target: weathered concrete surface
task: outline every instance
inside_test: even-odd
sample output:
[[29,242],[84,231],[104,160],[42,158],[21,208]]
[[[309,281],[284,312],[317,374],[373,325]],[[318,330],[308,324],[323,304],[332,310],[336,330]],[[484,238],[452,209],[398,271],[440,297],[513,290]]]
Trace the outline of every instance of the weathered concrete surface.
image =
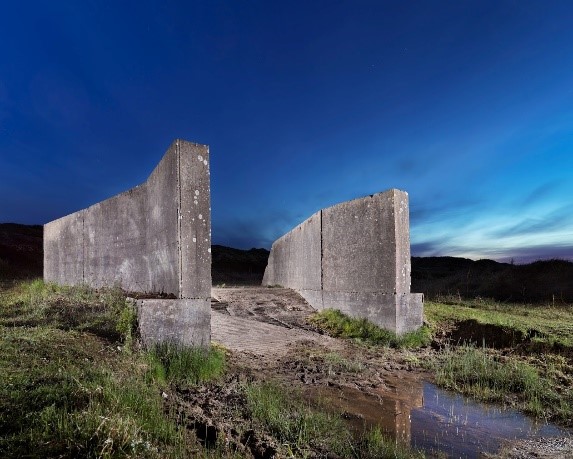
[[139,331],[143,342],[147,347],[159,343],[166,342],[181,346],[206,346],[210,345],[211,327],[211,312],[210,299],[192,299],[176,300],[149,299],[136,301]]
[[80,211],[75,213],[61,218],[50,223],[48,228],[44,225],[44,236],[43,240],[44,248],[44,280],[65,284],[78,284],[83,282],[84,274],[84,211]]
[[86,284],[96,287],[118,285],[128,291],[139,292],[157,292],[173,294],[180,298],[209,298],[211,285],[210,270],[210,201],[208,147],[177,139],[171,146],[145,183],[130,190],[80,211],[44,225],[44,278],[48,281],[69,285]]
[[263,279],[263,285],[273,285],[272,279],[281,279],[280,284],[298,290],[321,290],[321,229],[322,221],[321,212],[318,212],[286,234],[274,243]]
[[246,352],[261,356],[269,356],[274,360],[289,353],[295,345],[310,341],[326,347],[332,351],[341,351],[345,344],[341,341],[315,332],[308,327],[306,319],[313,309],[307,302],[291,289],[281,288],[248,287],[244,288],[212,288],[212,339],[217,342],[234,351]]
[[342,203],[320,211],[276,241],[273,245],[262,285],[281,285],[296,290],[316,309],[331,308],[338,309],[352,316],[364,317],[385,328],[400,334],[417,329],[422,325],[423,305],[422,294],[410,294],[410,251],[408,197],[407,193],[394,189],[371,196]]
[[[345,202],[323,210],[323,228],[322,232],[323,244],[323,289],[327,291],[405,293],[410,291],[410,263],[408,201],[407,194],[398,190],[389,191],[360,199]],[[403,257],[403,252],[407,252],[407,259]]]
[[[167,339],[172,339],[167,327],[170,323],[176,331],[188,324],[204,327],[204,321],[192,311],[185,310],[204,303],[210,297],[211,281],[211,247],[209,150],[207,146],[180,140],[175,140],[145,183],[118,195],[75,213],[44,225],[44,277],[46,281],[67,285],[85,284],[96,287],[117,285],[130,292],[171,293],[178,298],[198,301],[172,303],[143,303],[152,309],[148,313],[155,316],[159,308],[164,306],[166,313],[180,314],[181,324],[176,327],[174,321],[164,320],[165,325],[158,319],[157,325]],[[181,333],[182,342],[187,343],[193,336],[202,343],[209,329]],[[142,317],[148,317],[144,311],[145,307],[139,307]]]

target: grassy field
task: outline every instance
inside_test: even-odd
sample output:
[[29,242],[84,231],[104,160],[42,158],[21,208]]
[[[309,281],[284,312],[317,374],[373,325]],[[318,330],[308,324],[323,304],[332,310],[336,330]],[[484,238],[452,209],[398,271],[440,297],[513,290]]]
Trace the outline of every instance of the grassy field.
[[425,319],[433,325],[466,321],[474,319],[477,323],[493,325],[497,327],[512,330],[535,343],[542,345],[565,349],[573,349],[573,305],[556,303],[524,304],[507,304],[479,298],[472,300],[458,300],[450,298],[446,298],[439,302],[425,302]]
[[549,304],[506,304],[480,299],[468,301],[427,302],[425,306],[425,315],[435,339],[442,347],[435,355],[428,366],[435,374],[436,382],[443,387],[472,396],[480,400],[499,403],[515,407],[529,414],[568,426],[573,426],[573,306]]

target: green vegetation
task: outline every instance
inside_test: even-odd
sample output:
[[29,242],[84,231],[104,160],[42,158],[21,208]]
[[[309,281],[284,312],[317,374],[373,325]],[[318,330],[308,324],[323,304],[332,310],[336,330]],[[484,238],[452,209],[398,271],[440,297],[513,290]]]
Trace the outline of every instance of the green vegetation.
[[342,457],[361,459],[388,458],[394,459],[424,457],[421,453],[397,446],[394,440],[386,438],[378,428],[367,432],[357,441],[337,413],[329,413],[325,407],[312,407],[304,402],[302,395],[295,390],[287,388],[275,382],[259,382],[247,385],[245,389],[248,407],[254,420],[262,424],[276,436],[292,457],[309,457],[312,451],[323,451],[325,456],[333,453]]
[[[223,349],[213,347],[209,349],[182,349],[165,343],[145,352],[136,345],[137,331],[136,310],[120,289],[93,290],[85,286],[63,288],[37,280],[14,284],[0,291],[0,457],[140,457],[144,458],[209,457],[241,457],[242,452],[230,447],[225,436],[218,434],[215,444],[200,443],[192,429],[176,400],[183,393],[210,393],[208,388],[217,388],[228,367]],[[348,318],[338,311],[324,310],[310,320],[332,335],[387,349],[373,348],[373,354],[400,355],[432,370],[439,385],[484,400],[513,406],[539,417],[573,426],[573,308],[562,305],[539,306],[502,304],[480,299],[470,301],[448,298],[443,303],[426,302],[426,325],[418,332],[399,337],[363,320]],[[311,402],[298,390],[269,382],[240,382],[237,378],[234,392],[216,403],[230,403],[229,411],[236,414],[238,438],[252,428],[259,439],[269,437],[281,456],[296,457],[336,455],[353,459],[419,457],[419,453],[399,448],[376,428],[357,435],[327,403]],[[299,355],[303,365],[316,366],[331,375],[368,372],[363,363],[324,349],[309,349]],[[442,350],[420,349],[432,339]],[[406,352],[396,352],[388,348],[413,348]]]
[[301,395],[276,383],[267,382],[250,384],[246,388],[247,405],[251,411],[252,417],[265,425],[279,440],[283,444],[288,444],[293,453],[304,456],[306,451],[311,442],[321,441],[313,446],[323,448],[327,451],[343,451],[352,439],[339,416],[330,415],[321,411],[313,411],[301,401]]
[[523,336],[530,337],[534,343],[538,343],[573,348],[573,306],[569,305],[539,304],[521,304],[501,303],[491,300],[479,298],[468,300],[449,297],[440,302],[426,302],[424,306],[427,321],[436,326],[442,326],[446,323],[452,323],[472,319],[483,324],[490,324],[505,328],[509,328],[520,332]]
[[337,373],[344,372],[357,373],[361,373],[364,369],[364,365],[361,361],[347,359],[335,352],[327,352],[323,357],[325,362],[329,367],[329,373]]
[[[19,284],[9,290],[0,292],[0,457],[188,457],[197,446],[195,440],[165,414],[161,395],[163,384],[175,378],[198,382],[221,372],[224,364],[220,351],[182,351],[181,356],[172,348],[166,354],[125,352],[135,323],[133,310],[119,289],[97,291],[84,287],[59,287],[38,281]],[[148,377],[159,354],[163,359],[165,377],[162,381]],[[117,346],[123,338],[125,346]]]
[[92,333],[102,338],[114,341],[122,339],[121,335],[118,331],[118,318],[126,306],[125,297],[120,289],[108,289],[98,292],[85,286],[71,287],[63,287],[45,283],[40,279],[28,282],[22,282],[7,290],[0,290],[0,326],[11,327],[44,327]]
[[449,389],[471,395],[481,400],[502,403],[509,403],[520,408],[524,411],[539,417],[552,417],[564,419],[569,419],[572,413],[573,393],[559,395],[555,390],[550,379],[542,376],[536,366],[516,359],[488,353],[488,349],[481,349],[470,346],[463,346],[457,349],[448,349],[439,356],[436,367],[436,380],[438,384]]
[[149,361],[150,373],[155,380],[161,383],[171,382],[184,383],[194,385],[208,381],[217,379],[223,375],[225,368],[225,356],[222,350],[212,347],[208,349],[192,348],[179,348],[174,345],[167,343],[163,343],[154,347],[149,353]]
[[[174,406],[164,403],[170,387],[193,387],[221,378],[226,369],[225,354],[221,349],[184,349],[168,344],[159,345],[145,353],[134,345],[137,328],[135,308],[119,289],[95,290],[85,287],[60,287],[37,280],[18,284],[7,290],[0,290],[0,439],[0,457],[92,457],[96,458],[135,457],[139,458],[198,457],[241,457],[241,453],[230,450],[219,442],[210,450],[204,448],[191,431],[178,424]],[[270,383],[249,383],[240,394],[255,422],[280,442],[281,451],[294,457],[304,457],[319,452],[357,458],[412,457],[412,452],[398,448],[377,430],[369,431],[357,442],[338,413],[333,413],[324,407],[311,408],[298,392]],[[327,353],[323,359],[335,370],[360,371],[359,367],[335,353]]]
[[378,426],[365,432],[361,444],[361,449],[355,452],[355,456],[360,459],[378,458],[399,459],[422,459],[426,456],[422,452],[409,449],[398,445],[391,439],[386,436]]
[[425,314],[436,338],[446,344],[442,351],[438,352],[427,366],[435,371],[437,385],[472,396],[480,400],[500,403],[512,406],[537,417],[553,420],[565,425],[572,425],[573,407],[573,310],[570,306],[505,304],[483,299],[465,300],[448,298],[445,303],[429,302],[425,303]]
[[429,329],[425,326],[420,328],[420,330],[399,336],[387,330],[381,328],[366,319],[351,318],[338,310],[326,309],[315,314],[309,319],[312,324],[325,331],[332,336],[336,337],[347,338],[373,345],[389,346],[396,348],[414,348],[424,346],[429,344],[431,340],[431,334]]

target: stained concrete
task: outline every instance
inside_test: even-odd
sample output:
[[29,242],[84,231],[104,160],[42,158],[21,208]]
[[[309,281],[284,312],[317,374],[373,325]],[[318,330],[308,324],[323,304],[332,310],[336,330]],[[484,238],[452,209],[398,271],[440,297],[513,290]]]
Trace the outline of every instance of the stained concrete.
[[410,293],[410,252],[408,196],[404,191],[393,189],[370,196],[342,203],[320,211],[273,243],[262,285],[280,285],[297,290],[315,309],[334,308],[353,316],[367,318],[382,327],[400,334],[418,329],[422,325],[423,295]]
[[149,299],[136,301],[139,331],[142,341],[147,346],[166,342],[181,346],[209,346],[211,336],[211,310],[210,299],[190,299],[178,300]]
[[[197,308],[210,298],[211,280],[211,246],[209,150],[207,146],[176,139],[172,144],[145,183],[80,211],[44,225],[44,277],[46,281],[67,285],[86,284],[93,287],[118,286],[129,292],[162,293],[171,294],[184,301],[177,303],[145,303],[151,310],[140,317],[156,316],[159,329],[171,341],[172,335],[160,319],[162,307],[174,317],[179,313],[181,324],[175,327],[176,320],[167,321],[181,336],[182,343],[188,343],[193,336],[203,343],[210,330],[204,329],[204,319],[196,320],[199,313],[184,308]],[[195,324],[203,329],[179,333],[186,324]],[[151,331],[149,336],[157,337],[157,333]],[[139,307],[141,313],[146,307]]]

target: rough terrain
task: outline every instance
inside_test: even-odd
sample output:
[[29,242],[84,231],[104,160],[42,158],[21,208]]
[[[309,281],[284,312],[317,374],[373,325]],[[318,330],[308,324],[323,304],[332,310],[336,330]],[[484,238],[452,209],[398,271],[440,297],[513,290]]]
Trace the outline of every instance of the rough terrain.
[[[306,320],[314,311],[296,292],[281,288],[244,287],[240,288],[212,288],[212,339],[229,351],[230,373],[225,381],[205,387],[198,391],[183,387],[170,394],[172,405],[177,412],[181,422],[191,427],[206,444],[214,444],[222,439],[239,451],[255,457],[272,457],[278,447],[273,438],[253,428],[246,416],[243,401],[240,396],[240,385],[248,381],[272,380],[298,388],[311,403],[321,404],[326,400],[329,407],[342,413],[352,427],[358,429],[381,422],[380,413],[385,411],[391,415],[392,423],[382,422],[383,429],[407,444],[409,440],[408,422],[409,410],[421,406],[420,389],[423,380],[432,380],[432,375],[421,369],[421,362],[435,352],[431,347],[413,350],[368,347],[360,344],[323,335]],[[505,451],[487,457],[529,458],[542,457],[573,457],[573,446],[569,439],[536,439],[507,444]]]
[[[193,429],[201,440],[212,445],[222,440],[239,451],[255,457],[273,457],[278,447],[274,439],[253,429],[247,417],[239,385],[253,381],[275,381],[297,389],[313,404],[324,406],[324,398],[328,398],[329,409],[339,412],[357,429],[376,423],[376,413],[371,406],[380,404],[380,393],[392,396],[397,400],[410,397],[402,388],[414,384],[418,390],[421,377],[430,378],[430,374],[424,374],[412,364],[430,350],[420,350],[415,352],[384,349],[377,350],[323,335],[306,321],[307,317],[315,311],[296,292],[281,288],[248,287],[244,288],[214,288],[212,292],[212,341],[228,349],[229,369],[227,380],[197,389],[181,387],[169,395],[171,408],[176,411],[180,422]],[[315,450],[309,457],[320,457]],[[394,424],[386,430],[397,429]]]

